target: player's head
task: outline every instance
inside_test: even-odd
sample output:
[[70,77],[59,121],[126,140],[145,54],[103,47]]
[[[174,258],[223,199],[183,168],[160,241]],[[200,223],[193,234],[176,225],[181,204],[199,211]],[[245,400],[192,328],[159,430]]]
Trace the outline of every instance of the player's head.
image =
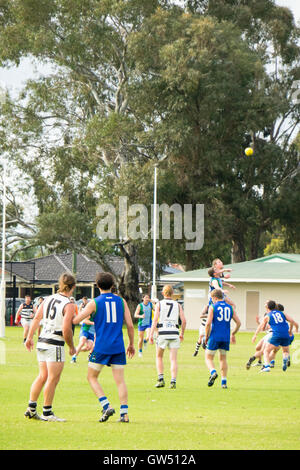
[[162,293],[164,297],[168,297],[168,298],[172,297],[174,290],[173,292],[173,287],[170,285],[165,285],[163,288]]
[[208,274],[210,277],[214,277],[215,269],[212,267],[208,269]]
[[270,301],[267,301],[266,306],[269,311],[275,310],[276,308],[276,302],[272,300],[268,300]]
[[82,299],[83,302],[86,303],[88,302],[88,297],[87,296],[83,296]]
[[214,289],[211,295],[212,300],[215,304],[215,302],[220,302],[218,301],[223,300],[223,292],[219,289]]
[[104,272],[102,273],[98,273],[96,277],[96,284],[99,289],[105,291],[111,291],[111,290],[115,285],[115,280],[112,274],[108,272]]
[[74,276],[70,273],[63,273],[60,277],[58,283],[59,283],[59,287],[58,291],[61,293],[68,293],[74,290],[76,283]]
[[73,303],[75,303],[75,298],[74,297],[70,297],[70,301]]
[[150,297],[149,294],[144,294],[142,300],[143,298],[143,303],[147,305],[150,301]]
[[41,295],[38,299],[39,303],[41,304],[44,300],[44,299]]
[[284,306],[282,304],[278,303],[277,302],[276,308],[278,311],[283,312],[284,310]]
[[31,299],[31,296],[28,294],[26,294],[25,297],[25,303],[30,303]]
[[223,267],[223,262],[218,258],[217,258],[213,260],[212,265],[214,268],[218,269],[222,269]]

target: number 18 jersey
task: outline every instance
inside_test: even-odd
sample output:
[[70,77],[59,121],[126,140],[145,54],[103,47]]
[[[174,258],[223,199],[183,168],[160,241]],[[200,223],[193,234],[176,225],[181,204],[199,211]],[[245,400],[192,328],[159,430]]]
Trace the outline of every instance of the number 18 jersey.
[[43,328],[40,337],[38,338],[37,347],[39,349],[48,349],[52,346],[64,346],[65,341],[64,341],[62,329],[63,324],[64,308],[70,301],[69,297],[59,293],[50,296],[44,301],[43,306]]

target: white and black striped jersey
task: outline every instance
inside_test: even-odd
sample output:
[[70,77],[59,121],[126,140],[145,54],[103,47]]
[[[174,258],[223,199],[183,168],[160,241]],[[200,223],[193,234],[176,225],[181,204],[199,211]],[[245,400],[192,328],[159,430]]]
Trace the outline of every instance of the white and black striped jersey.
[[33,304],[31,301],[30,304],[22,303],[23,307],[21,311],[21,318],[24,319],[30,319],[34,312],[33,309]]
[[167,339],[174,339],[178,338],[179,334],[179,306],[178,302],[171,299],[164,299],[159,302],[159,306],[160,310],[159,321],[157,325],[159,335]]
[[65,341],[64,341],[62,329],[63,324],[64,308],[70,301],[69,297],[58,293],[50,296],[44,301],[43,306],[43,328],[40,337],[38,338],[37,347],[39,349],[48,349],[51,345],[58,346],[64,346]]

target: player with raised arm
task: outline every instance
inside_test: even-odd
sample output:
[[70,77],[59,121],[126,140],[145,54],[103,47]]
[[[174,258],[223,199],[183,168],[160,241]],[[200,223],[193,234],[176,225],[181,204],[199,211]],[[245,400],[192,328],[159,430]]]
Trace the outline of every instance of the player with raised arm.
[[[225,301],[223,299],[223,292],[219,289],[215,289],[212,293],[212,304],[209,308],[208,318],[207,319],[205,333],[206,348],[205,355],[206,364],[210,372],[210,376],[208,386],[212,386],[218,375],[214,363],[214,357],[217,350],[219,350],[219,356],[222,380],[221,383],[222,388],[227,388],[227,375],[228,367],[226,355],[230,348],[230,342],[235,343],[235,336],[240,327],[241,323],[233,307]],[[235,330],[230,333],[230,325],[232,318],[236,324]]]
[[76,325],[86,318],[92,315],[94,323],[96,338],[94,348],[89,360],[88,367],[88,381],[93,391],[97,397],[102,408],[102,415],[99,421],[104,422],[108,420],[116,411],[111,407],[103,389],[98,380],[98,376],[105,365],[111,367],[113,377],[115,381],[118,391],[120,403],[120,422],[129,423],[128,412],[128,392],[124,377],[124,367],[126,364],[126,355],[122,329],[124,319],[126,323],[129,340],[129,344],[127,348],[127,354],[129,358],[133,357],[135,352],[134,345],[134,328],[130,312],[126,301],[118,295],[111,293],[115,283],[114,277],[109,273],[99,273],[96,278],[96,284],[100,291],[100,295],[89,302],[82,312],[75,317],[73,321]]
[[[170,351],[171,375],[170,389],[175,389],[178,369],[177,358],[177,352],[180,347],[180,343],[184,338],[184,333],[186,326],[186,321],[182,307],[178,302],[172,299],[173,289],[171,285],[164,286],[162,293],[165,298],[156,304],[154,316],[149,338],[150,345],[155,341],[153,340],[154,332],[157,326],[158,332],[156,354],[156,362],[158,377],[158,381],[155,387],[160,388],[165,386],[163,357],[166,347],[168,347]],[[181,321],[181,332],[179,329],[179,317]]]
[[264,350],[264,366],[260,372],[270,372],[271,365],[270,364],[271,358],[282,346],[283,354],[283,370],[284,372],[287,368],[289,353],[289,346],[293,339],[292,330],[297,324],[290,316],[276,309],[276,301],[270,300],[266,303],[267,309],[267,313],[258,327],[251,341],[255,343],[258,334],[265,329],[268,324],[272,330],[272,335],[269,339]]
[[[56,388],[59,382],[64,365],[65,357],[64,345],[65,341],[69,347],[69,354],[73,355],[75,351],[73,342],[72,325],[72,321],[75,314],[75,306],[70,301],[70,297],[75,287],[75,279],[70,273],[63,273],[59,279],[59,289],[57,293],[48,297],[39,307],[31,325],[25,345],[30,352],[34,346],[33,337],[35,332],[39,327],[40,322],[43,318],[43,327],[41,335],[38,339],[36,348],[39,365],[39,375],[33,383],[30,390],[30,397],[27,410],[24,417],[37,419],[45,421],[66,421],[55,416],[52,410],[52,405]],[[41,417],[37,413],[37,401],[41,392],[44,386],[44,396],[43,413]]]

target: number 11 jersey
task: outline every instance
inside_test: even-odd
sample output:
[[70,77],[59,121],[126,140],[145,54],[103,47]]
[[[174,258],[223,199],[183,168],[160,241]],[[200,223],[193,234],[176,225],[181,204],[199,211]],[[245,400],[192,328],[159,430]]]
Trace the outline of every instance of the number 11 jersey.
[[93,317],[96,337],[95,346],[93,352],[104,354],[119,354],[125,352],[125,349],[122,329],[124,320],[124,303],[122,298],[112,293],[104,293],[94,299],[96,306],[96,311]]

